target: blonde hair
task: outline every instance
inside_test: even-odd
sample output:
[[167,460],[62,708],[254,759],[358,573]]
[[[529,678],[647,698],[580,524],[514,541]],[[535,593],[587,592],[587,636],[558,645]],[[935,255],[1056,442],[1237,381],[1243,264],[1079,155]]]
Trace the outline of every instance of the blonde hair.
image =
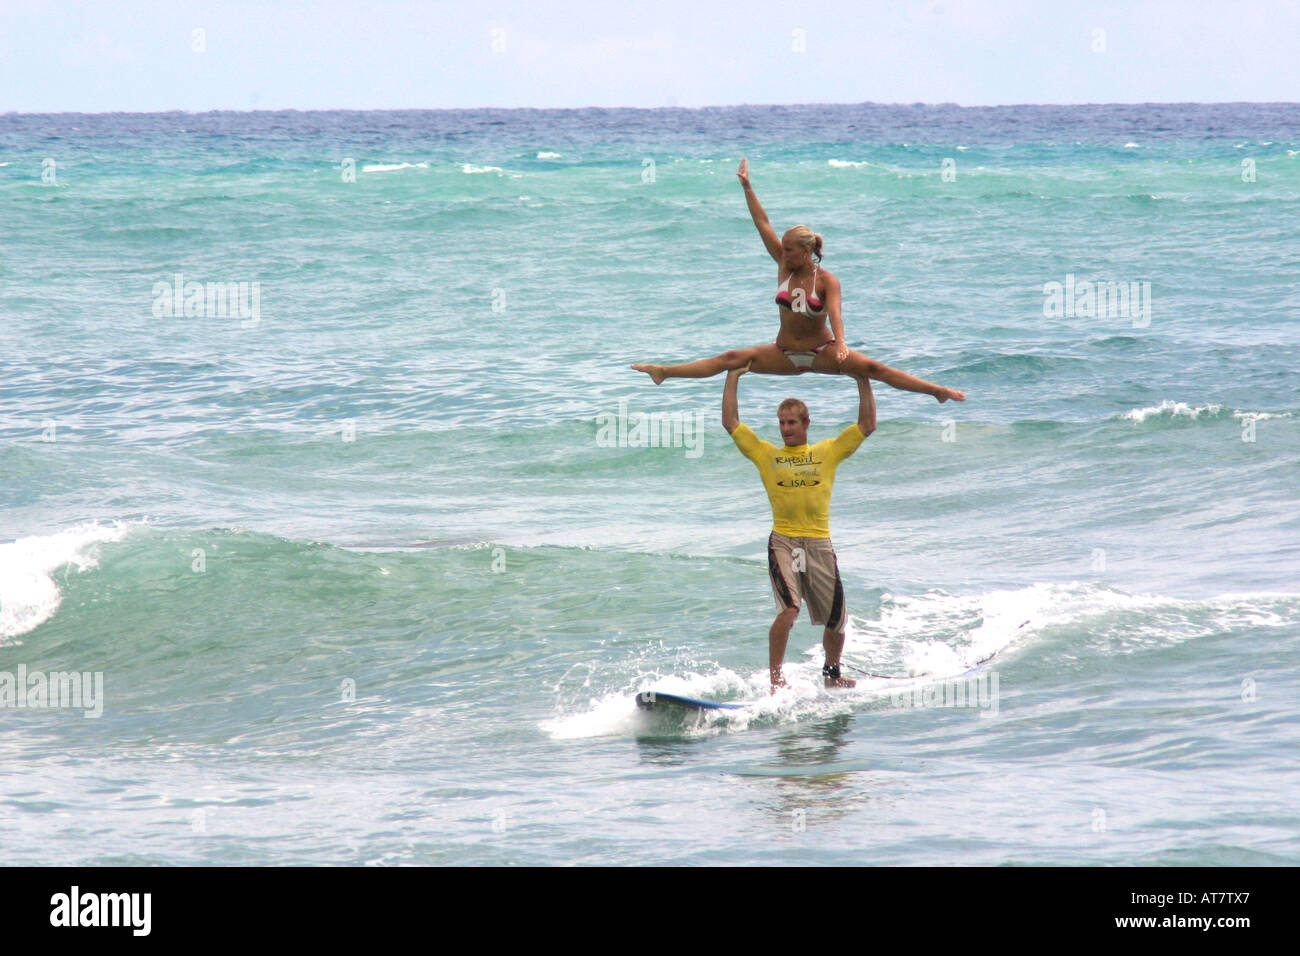
[[823,237],[819,234],[814,233],[808,226],[800,224],[792,228],[789,232],[798,244],[809,250],[816,259],[820,262],[822,258]]
[[809,420],[809,412],[805,403],[795,398],[787,398],[778,407],[778,416],[783,411],[787,409],[791,409],[795,411],[803,422],[807,423]]

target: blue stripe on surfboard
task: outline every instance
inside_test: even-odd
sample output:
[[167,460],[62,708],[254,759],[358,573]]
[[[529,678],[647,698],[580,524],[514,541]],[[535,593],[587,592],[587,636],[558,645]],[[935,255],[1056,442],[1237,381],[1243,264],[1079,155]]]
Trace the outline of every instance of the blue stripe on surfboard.
[[724,709],[729,710],[744,709],[745,705],[709,701],[656,691],[643,691],[636,695],[637,706],[643,709],[652,709],[659,706],[672,706],[695,710],[707,710]]

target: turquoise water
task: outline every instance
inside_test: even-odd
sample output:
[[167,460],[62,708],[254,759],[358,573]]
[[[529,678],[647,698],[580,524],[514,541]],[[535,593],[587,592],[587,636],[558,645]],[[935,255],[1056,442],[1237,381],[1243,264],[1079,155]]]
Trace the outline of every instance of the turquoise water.
[[[469,863],[1294,864],[1300,860],[1295,754],[1300,728],[1300,446],[1295,221],[1300,208],[1300,106],[1242,105],[1139,107],[752,107],[728,109],[0,116],[0,704],[6,673],[102,673],[102,709],[0,706],[0,835],[11,863]],[[748,218],[734,172],[742,155],[777,230],[804,222],[826,237],[824,265],[841,278],[849,345],[970,397],[960,406],[877,386],[880,427],[839,470],[831,519],[852,622],[845,659],[874,674],[851,693],[819,689],[820,631],[801,619],[790,640],[788,693],[766,696],[768,507],[757,475],[719,425],[722,379],[652,383],[628,363],[683,361],[774,338],[776,272]],[[810,404],[814,441],[854,420],[857,390],[843,378],[743,378],[741,417],[775,441],[774,406],[791,393]],[[1149,282],[1149,312],[1049,308],[1045,285]],[[997,710],[902,701],[899,686],[933,691],[993,652]],[[639,713],[631,695],[648,688],[759,704],[702,720]],[[183,282],[247,284],[243,306],[173,308],[162,297],[179,272]],[[677,422],[681,443],[645,447],[602,440],[601,423]]]

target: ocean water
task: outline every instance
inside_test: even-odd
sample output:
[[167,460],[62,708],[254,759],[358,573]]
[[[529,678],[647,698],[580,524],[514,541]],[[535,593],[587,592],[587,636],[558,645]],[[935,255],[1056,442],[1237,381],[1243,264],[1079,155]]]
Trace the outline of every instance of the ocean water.
[[[0,116],[0,847],[16,864],[1292,864],[1300,863],[1300,410],[1295,371],[1300,365],[1300,106],[1190,105],[1063,107],[804,106],[700,109]],[[870,674],[851,692],[820,689],[820,630],[801,618],[787,652],[789,691],[766,694],[768,506],[756,473],[719,426],[722,378],[652,383],[628,363],[684,361],[774,339],[776,274],[747,215],[735,171],[741,156],[778,231],[803,222],[825,236],[825,266],[841,278],[848,344],[884,362],[968,393],[962,405],[877,386],[880,427],[838,471],[831,520],[852,621],[844,660]],[[856,389],[839,376],[743,378],[741,417],[776,442],[775,404],[792,393],[810,404],[814,442],[855,419]],[[703,718],[639,712],[632,695],[653,689],[756,704]],[[89,674],[78,700],[31,696],[57,673]],[[949,707],[958,674],[992,654],[976,696]],[[1086,283],[1134,292],[1122,308],[1097,308]]]

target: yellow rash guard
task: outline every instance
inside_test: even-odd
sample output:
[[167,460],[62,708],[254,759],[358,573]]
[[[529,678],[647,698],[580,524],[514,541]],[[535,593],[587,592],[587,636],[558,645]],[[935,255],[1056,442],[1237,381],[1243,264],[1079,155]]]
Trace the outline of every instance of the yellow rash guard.
[[856,424],[851,425],[833,439],[827,439],[813,445],[777,446],[758,438],[748,426],[742,423],[731,434],[740,451],[757,466],[770,499],[773,515],[773,530],[790,537],[829,538],[829,507],[837,464],[856,451],[865,436]]

